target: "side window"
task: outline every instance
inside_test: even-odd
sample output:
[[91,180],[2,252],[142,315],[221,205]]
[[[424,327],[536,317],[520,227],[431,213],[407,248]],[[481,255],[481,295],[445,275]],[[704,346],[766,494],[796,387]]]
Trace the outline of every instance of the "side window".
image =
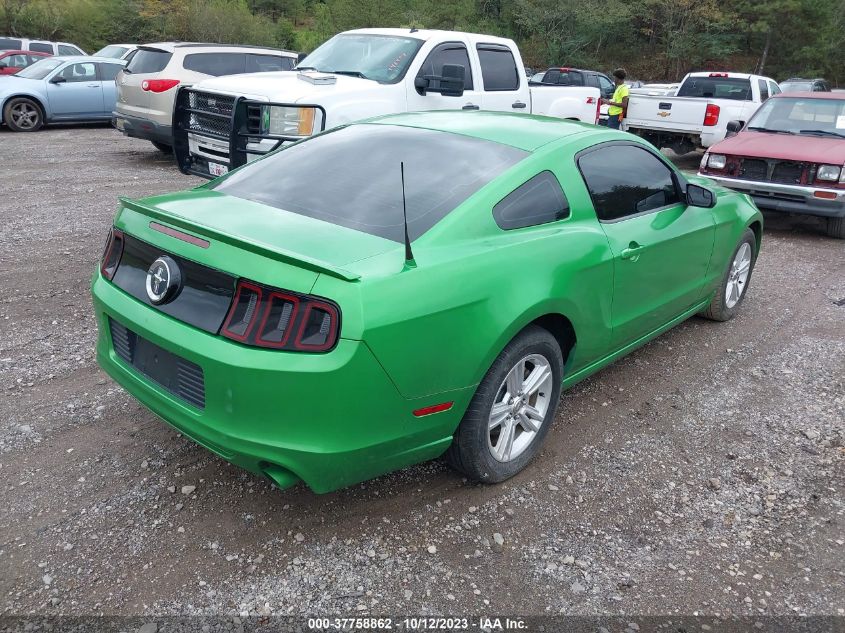
[[208,75],[217,76],[240,74],[245,72],[246,64],[246,54],[242,53],[197,53],[186,55],[183,62],[183,68]]
[[2,63],[5,63],[7,67],[14,68],[26,68],[29,64],[28,60],[29,56],[22,54],[17,54],[15,55],[8,56],[2,60]]
[[291,62],[291,58],[274,55],[269,55],[253,54],[251,53],[246,55],[246,73],[257,72],[265,72],[289,70],[292,68]]
[[42,52],[52,54],[53,52],[53,45],[49,43],[39,42],[31,42],[29,46],[29,51]]
[[777,83],[773,82],[769,82],[770,90],[770,95],[773,96],[781,93],[782,92]]
[[23,42],[19,39],[15,39],[7,38],[0,37],[0,50],[21,50]]
[[89,62],[77,63],[69,65],[60,72],[59,76],[63,77],[68,82],[74,82],[97,81],[96,64]]
[[[73,46],[58,44],[58,55],[80,55],[84,54],[81,50]],[[51,50],[45,52],[52,52]]]
[[507,91],[518,90],[520,83],[520,74],[510,49],[505,46],[493,44],[478,44],[477,49],[480,61],[483,82],[485,91]]
[[111,63],[103,63],[99,65],[100,69],[100,77],[102,81],[115,81],[116,76],[123,66],[119,64]]
[[762,79],[758,79],[758,84],[760,92],[760,98],[761,102],[766,101],[769,97],[768,85],[766,81]]
[[633,145],[606,145],[582,155],[578,160],[578,165],[593,202],[597,217],[602,221],[614,221],[677,203],[680,199],[671,170],[651,152]]
[[547,70],[542,80],[543,83],[556,84],[558,83],[561,75],[561,71],[556,69]]
[[610,80],[610,79],[603,75],[599,75],[598,78],[599,82],[599,86],[601,93],[602,97],[607,98],[611,98],[615,90],[614,85]]
[[[465,72],[464,91],[473,90],[474,85],[470,63],[466,47],[460,43],[445,43],[436,47],[428,56],[421,67],[418,76],[431,75],[442,75],[442,69],[445,64],[452,64],[464,66]],[[439,89],[439,83],[437,80],[430,83],[432,89]]]
[[585,85],[592,87],[599,88],[598,81],[598,77],[595,75],[589,73],[585,75]]
[[544,224],[568,217],[569,213],[569,204],[556,177],[550,171],[544,171],[520,186],[495,205],[493,209],[493,216],[498,226],[504,230],[516,229]]

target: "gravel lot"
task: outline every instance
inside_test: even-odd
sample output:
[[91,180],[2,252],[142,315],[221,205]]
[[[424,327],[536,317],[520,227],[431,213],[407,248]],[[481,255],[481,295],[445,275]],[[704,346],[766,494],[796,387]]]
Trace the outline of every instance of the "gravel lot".
[[[322,497],[301,488],[279,491],[182,438],[105,377],[93,359],[95,330],[88,285],[120,195],[144,196],[192,186],[201,181],[182,175],[148,143],[129,139],[106,127],[60,127],[33,134],[0,133],[0,395],[0,614],[468,614],[845,614],[845,520],[843,513],[845,406],[845,243],[827,238],[816,221],[770,218],[748,297],[738,318],[723,325],[694,318],[563,395],[561,409],[541,455],[524,473],[500,486],[479,486],[463,480],[440,462],[427,463]],[[682,163],[694,168],[695,155]]]

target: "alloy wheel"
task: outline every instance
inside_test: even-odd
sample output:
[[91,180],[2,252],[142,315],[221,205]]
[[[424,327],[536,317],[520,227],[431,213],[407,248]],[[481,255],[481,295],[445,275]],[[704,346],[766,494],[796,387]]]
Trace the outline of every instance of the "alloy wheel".
[[13,105],[10,110],[10,117],[16,126],[23,130],[29,130],[34,129],[38,122],[39,117],[39,113],[36,107],[30,103],[24,102],[20,102]]
[[526,450],[536,437],[548,411],[553,390],[553,373],[549,361],[541,354],[531,354],[520,360],[507,374],[498,391],[489,415],[488,428],[488,447],[493,457],[500,462],[508,462],[514,460]]
[[726,283],[725,300],[726,307],[729,309],[733,308],[740,300],[745,290],[750,271],[752,255],[752,250],[749,242],[743,242],[737,252],[731,265]]

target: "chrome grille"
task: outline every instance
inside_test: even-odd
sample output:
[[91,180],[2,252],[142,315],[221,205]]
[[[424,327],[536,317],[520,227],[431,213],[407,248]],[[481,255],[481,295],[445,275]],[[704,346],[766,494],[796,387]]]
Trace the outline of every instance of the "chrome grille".
[[741,163],[738,177],[751,180],[767,180],[768,170],[768,165],[765,160],[743,159]]
[[774,165],[771,181],[774,182],[789,184],[800,184],[804,168],[802,163],[786,161],[780,161]]

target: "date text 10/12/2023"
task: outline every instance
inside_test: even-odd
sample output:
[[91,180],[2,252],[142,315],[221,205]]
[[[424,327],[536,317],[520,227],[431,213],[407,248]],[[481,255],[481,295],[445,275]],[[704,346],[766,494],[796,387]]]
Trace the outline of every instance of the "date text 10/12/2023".
[[520,618],[507,618],[482,616],[477,618],[457,617],[426,617],[382,618],[374,617],[308,618],[307,625],[309,629],[317,631],[348,630],[369,630],[373,631],[398,629],[419,631],[424,630],[443,630],[447,631],[462,630],[477,630],[486,632],[512,630],[523,630],[527,628],[527,623]]

